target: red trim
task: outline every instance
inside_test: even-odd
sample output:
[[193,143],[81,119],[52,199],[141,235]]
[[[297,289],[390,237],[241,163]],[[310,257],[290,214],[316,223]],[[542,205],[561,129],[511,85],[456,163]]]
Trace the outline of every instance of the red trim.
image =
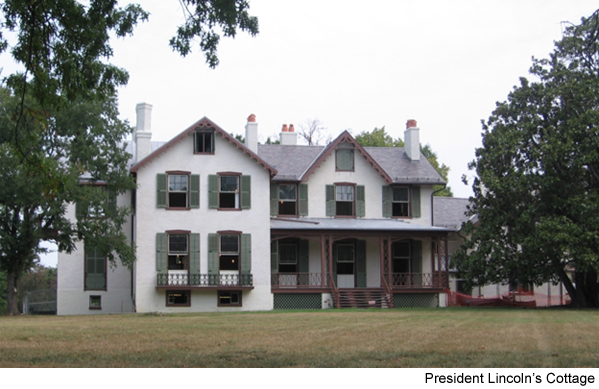
[[191,234],[191,231],[183,230],[168,230],[164,232],[168,234]]
[[220,176],[242,176],[243,174],[239,172],[234,172],[229,171],[225,172],[217,172],[217,175]]
[[244,232],[241,231],[231,230],[224,230],[220,231],[215,232],[220,235],[231,235],[236,234],[240,235]]
[[168,175],[191,175],[191,172],[187,171],[180,171],[177,170],[173,171],[166,171],[165,173]]

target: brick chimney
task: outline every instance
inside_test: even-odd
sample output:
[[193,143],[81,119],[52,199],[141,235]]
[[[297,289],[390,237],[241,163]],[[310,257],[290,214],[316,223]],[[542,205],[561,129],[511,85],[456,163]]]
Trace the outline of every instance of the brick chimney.
[[419,127],[417,127],[417,121],[412,119],[408,120],[406,125],[406,129],[404,133],[404,141],[405,143],[404,150],[406,154],[411,161],[416,162],[420,160],[420,148],[419,131]]
[[252,113],[247,119],[247,123],[245,127],[246,132],[245,137],[245,146],[252,151],[257,154],[258,150],[258,123],[256,123],[256,116]]
[[151,118],[152,104],[140,103],[136,107],[136,128],[134,134],[134,139],[136,150],[135,157],[135,161],[139,162],[151,153],[151,139],[152,135],[151,128]]
[[294,125],[292,124],[289,125],[288,129],[287,124],[283,124],[282,130],[280,134],[280,144],[283,145],[297,145],[297,134],[294,129]]

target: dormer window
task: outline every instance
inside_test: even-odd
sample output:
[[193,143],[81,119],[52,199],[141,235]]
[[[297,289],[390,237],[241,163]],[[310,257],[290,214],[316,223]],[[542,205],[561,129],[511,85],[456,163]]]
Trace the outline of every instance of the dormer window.
[[196,130],[194,134],[195,139],[194,140],[194,152],[197,154],[214,154],[214,130],[208,129],[210,130]]

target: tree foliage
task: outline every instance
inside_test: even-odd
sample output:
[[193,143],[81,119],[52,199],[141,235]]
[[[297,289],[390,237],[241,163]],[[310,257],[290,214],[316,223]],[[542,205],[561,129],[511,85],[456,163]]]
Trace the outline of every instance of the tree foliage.
[[[473,185],[474,195],[469,213],[478,216],[478,224],[467,223],[465,230],[471,237],[454,257],[454,264],[463,276],[475,284],[519,282],[524,284],[562,281],[576,306],[598,306],[597,272],[599,268],[599,110],[599,13],[595,12],[590,18],[583,18],[581,25],[571,25],[548,59],[534,60],[530,72],[537,79],[533,83],[523,77],[505,102],[499,103],[483,127],[483,146],[476,151],[476,158],[469,166],[478,173]],[[577,271],[574,284],[566,274],[571,270]]]
[[[364,147],[404,147],[404,141],[399,137],[395,140],[387,133],[384,126],[381,128],[375,128],[372,132],[363,131],[355,137],[357,142]],[[448,183],[448,176],[450,169],[447,165],[439,162],[437,154],[432,150],[431,145],[427,144],[424,146],[420,145],[420,150],[427,159],[443,179]],[[453,193],[451,189],[448,185],[434,185],[434,196],[453,197]]]
[[[132,131],[130,126],[119,119],[116,99],[117,89],[128,82],[128,72],[111,64],[112,50],[109,39],[130,35],[138,22],[148,20],[149,14],[136,4],[121,6],[114,0],[91,0],[83,2],[75,0],[6,0],[0,3],[0,53],[9,52],[21,70],[4,78],[0,90],[0,225],[0,270],[6,274],[8,310],[10,314],[17,314],[16,295],[18,283],[23,274],[34,265],[37,255],[46,251],[38,245],[43,239],[56,242],[60,251],[71,252],[79,240],[102,251],[113,264],[119,259],[124,265],[131,265],[134,259],[134,251],[121,230],[129,212],[128,207],[118,207],[114,200],[115,196],[135,187],[126,163],[130,157],[124,150],[123,138]],[[254,35],[258,32],[258,20],[248,14],[249,3],[244,0],[179,0],[187,13],[185,22],[170,43],[172,48],[184,56],[190,52],[192,42],[196,37],[209,65],[214,68],[218,63],[216,52],[221,34],[234,38],[238,29]],[[67,212],[68,203],[77,203],[79,211],[76,223]]]

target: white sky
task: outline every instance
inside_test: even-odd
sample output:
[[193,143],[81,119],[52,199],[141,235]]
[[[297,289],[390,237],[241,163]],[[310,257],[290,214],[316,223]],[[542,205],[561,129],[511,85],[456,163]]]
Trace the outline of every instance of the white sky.
[[544,58],[553,50],[553,42],[561,38],[563,20],[576,23],[599,7],[597,1],[569,0],[434,1],[280,0],[250,0],[250,13],[259,18],[260,32],[254,39],[242,32],[234,39],[222,38],[218,51],[220,64],[216,70],[209,69],[199,49],[184,59],[169,48],[168,41],[184,18],[178,0],[138,0],[142,7],[151,13],[150,21],[137,26],[133,37],[115,42],[113,63],[129,70],[130,83],[120,91],[120,113],[135,125],[135,105],[140,102],[153,104],[152,122],[153,140],[168,140],[205,115],[231,134],[243,134],[247,116],[256,114],[261,141],[277,136],[283,124],[293,123],[297,128],[309,119],[319,119],[333,137],[348,128],[354,134],[384,126],[392,137],[402,136],[407,119],[416,119],[420,128],[421,143],[429,143],[442,162],[451,167],[449,183],[456,197],[470,197],[471,189],[460,182],[462,174],[473,175],[467,168],[481,142],[481,121],[488,118],[498,101],[503,101],[521,76],[527,76],[532,56]]

